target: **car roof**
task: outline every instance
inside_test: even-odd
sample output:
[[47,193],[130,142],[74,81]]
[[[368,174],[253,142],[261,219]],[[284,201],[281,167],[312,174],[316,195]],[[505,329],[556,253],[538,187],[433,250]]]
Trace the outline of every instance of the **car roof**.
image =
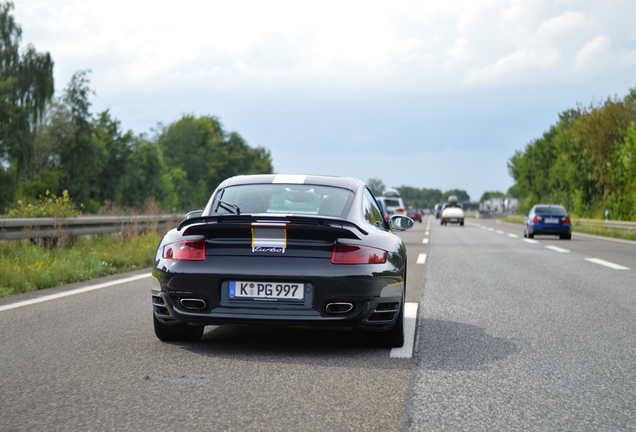
[[222,182],[218,187],[224,187],[251,184],[271,184],[275,183],[286,184],[295,184],[314,185],[338,187],[348,189],[355,192],[365,185],[363,182],[355,178],[317,175],[292,175],[270,174],[261,174],[259,175],[244,175],[232,177]]
[[564,209],[566,208],[562,205],[546,204],[537,204],[532,207],[534,208],[541,207],[556,208],[560,208]]

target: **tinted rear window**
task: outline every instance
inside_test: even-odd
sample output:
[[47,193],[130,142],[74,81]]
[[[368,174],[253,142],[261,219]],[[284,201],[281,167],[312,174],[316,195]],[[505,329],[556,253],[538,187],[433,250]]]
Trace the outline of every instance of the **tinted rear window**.
[[551,214],[562,215],[566,215],[567,213],[566,209],[562,207],[537,207],[535,210],[535,214]]
[[[353,193],[348,190],[334,187],[288,184],[259,184],[255,185],[243,185],[227,187],[220,198],[225,203],[237,206],[241,213],[305,214],[341,217],[353,198]],[[230,209],[219,206],[211,211],[223,214],[235,213]]]
[[384,199],[385,203],[387,207],[400,207],[400,201],[395,199]]

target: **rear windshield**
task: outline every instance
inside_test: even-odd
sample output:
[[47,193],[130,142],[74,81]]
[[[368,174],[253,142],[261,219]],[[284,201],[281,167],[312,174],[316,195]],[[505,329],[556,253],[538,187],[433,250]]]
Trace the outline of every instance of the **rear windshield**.
[[236,206],[241,213],[310,214],[337,217],[344,217],[345,210],[349,208],[353,195],[351,191],[341,188],[311,185],[281,184],[234,185],[223,190],[220,199],[213,203],[212,213],[228,214],[236,212]]
[[400,207],[400,201],[395,199],[387,199],[385,198],[384,200],[387,207]]
[[537,207],[535,210],[535,214],[549,214],[562,215],[566,215],[567,213],[566,209],[562,207]]

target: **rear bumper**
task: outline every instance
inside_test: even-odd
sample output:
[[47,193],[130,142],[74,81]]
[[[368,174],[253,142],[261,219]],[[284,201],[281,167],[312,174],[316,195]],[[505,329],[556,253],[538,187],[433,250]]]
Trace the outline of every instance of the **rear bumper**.
[[533,223],[528,225],[528,233],[535,235],[570,235],[572,231],[571,230],[571,225],[569,224],[556,225],[544,224]]
[[[403,270],[394,268],[388,261],[383,265],[334,265],[328,260],[291,259],[273,268],[260,260],[251,261],[234,257],[216,257],[214,265],[208,266],[206,274],[188,271],[189,263],[183,263],[181,271],[153,269],[152,290],[152,300],[154,315],[165,325],[185,323],[196,325],[244,324],[265,324],[298,325],[314,327],[359,328],[386,330],[392,327],[404,302]],[[238,300],[230,298],[228,294],[229,280],[244,280],[268,282],[303,283],[305,290],[304,299],[300,301],[272,301]]]

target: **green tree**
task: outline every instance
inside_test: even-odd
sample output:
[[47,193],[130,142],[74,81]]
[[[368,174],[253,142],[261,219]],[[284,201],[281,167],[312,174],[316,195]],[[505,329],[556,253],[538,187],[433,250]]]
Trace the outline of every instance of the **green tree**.
[[38,53],[31,44],[20,50],[22,30],[11,14],[13,2],[0,2],[0,161],[13,165],[14,169],[9,171],[14,172],[18,181],[33,161],[34,155],[33,137],[37,125],[43,117],[46,103],[51,100],[54,92],[53,62],[49,53]]
[[485,201],[489,200],[493,198],[502,198],[506,197],[506,194],[496,191],[493,191],[489,192],[484,192],[481,197],[479,201],[483,203]]
[[99,176],[97,180],[99,193],[96,198],[101,203],[107,201],[119,204],[124,207],[130,206],[130,202],[124,202],[122,194],[122,179],[127,175],[129,171],[139,169],[131,163],[131,157],[133,153],[133,147],[136,142],[136,139],[131,131],[124,133],[120,130],[120,122],[112,118],[108,110],[106,110],[93,119],[92,126],[93,132],[97,142],[102,143],[105,153],[105,159]]
[[383,192],[386,188],[382,180],[377,178],[371,178],[367,181],[367,185],[370,190],[373,194],[373,195],[377,197],[381,196]]
[[73,136],[69,143],[62,143],[58,150],[60,168],[64,174],[63,187],[76,202],[82,203],[89,212],[97,212],[100,205],[99,194],[99,178],[105,163],[107,153],[103,142],[95,135],[91,117],[89,96],[95,94],[88,85],[90,81],[86,76],[89,70],[75,72],[65,90],[62,100],[70,114]]
[[121,177],[121,190],[118,200],[124,207],[142,209],[145,202],[148,198],[154,198],[165,208],[170,208],[178,204],[175,198],[175,190],[171,175],[166,168],[161,150],[156,143],[140,138],[133,144],[129,160],[130,169]]
[[213,116],[204,116],[184,115],[181,119],[162,129],[157,141],[165,159],[165,164],[171,168],[171,177],[176,183],[176,189],[180,202],[179,207],[183,209],[202,208],[220,182],[229,177],[242,174],[265,174],[274,172],[270,152],[262,147],[251,148],[237,132],[225,133],[218,118]]
[[633,203],[631,197],[633,174],[630,170],[631,126],[636,120],[636,89],[631,89],[629,94],[622,100],[609,98],[601,104],[567,110],[559,115],[559,121],[539,138],[529,143],[523,151],[517,151],[508,163],[509,172],[515,181],[521,202],[520,211],[526,211],[537,202],[548,202],[565,205],[572,214],[588,217],[601,217],[606,209],[617,218],[634,218]]
[[464,190],[454,189],[453,189],[446,191],[442,196],[442,201],[447,201],[449,196],[453,195],[457,196],[458,202],[463,203],[461,202],[466,202],[470,201],[470,197],[466,191]]

